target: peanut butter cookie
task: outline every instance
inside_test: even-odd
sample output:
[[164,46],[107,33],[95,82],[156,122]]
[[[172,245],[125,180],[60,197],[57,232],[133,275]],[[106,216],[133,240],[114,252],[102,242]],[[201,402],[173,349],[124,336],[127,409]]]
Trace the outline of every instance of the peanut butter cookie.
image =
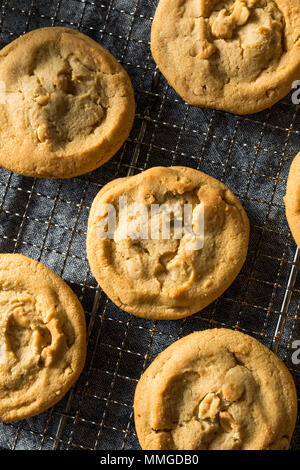
[[44,265],[22,255],[12,254],[0,254],[0,421],[14,421],[24,419],[42,412],[52,406],[64,396],[77,379],[83,368],[86,355],[86,332],[84,312],[76,296],[63,280]]
[[240,332],[224,329],[214,329],[194,333],[174,343],[157,357],[143,375],[137,386],[134,403],[135,423],[140,444],[144,450],[283,450],[288,449],[295,426],[297,413],[297,397],[294,382],[286,366],[268,349],[255,339]]
[[300,78],[300,0],[173,0],[160,0],[153,22],[151,40],[152,54],[158,66],[170,84],[184,100],[193,105],[219,109],[239,114],[255,113],[271,106],[291,91],[293,81]]
[[287,186],[286,195],[284,199],[286,208],[286,215],[289,226],[297,245],[300,247],[300,152],[294,159],[291,165],[288,179]]
[[239,201],[225,185],[200,171],[184,167],[157,167],[131,177],[111,182],[100,191],[92,206],[89,218],[87,238],[87,256],[94,276],[107,295],[122,309],[137,316],[153,319],[176,319],[188,316],[202,309],[223,293],[231,284],[239,272],[246,258],[249,238],[249,220]]
[[90,38],[74,30],[60,27],[54,27],[35,30],[15,40],[0,52],[0,166],[27,176],[58,178],[68,178],[94,170],[103,164],[116,153],[128,136],[132,126],[135,112],[134,94],[130,80],[126,72],[109,52]]

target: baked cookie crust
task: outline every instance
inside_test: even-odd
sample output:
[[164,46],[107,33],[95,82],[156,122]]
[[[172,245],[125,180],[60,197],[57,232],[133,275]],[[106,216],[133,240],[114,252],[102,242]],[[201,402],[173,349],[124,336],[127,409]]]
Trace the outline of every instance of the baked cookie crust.
[[218,109],[238,114],[249,114],[258,112],[271,106],[291,91],[293,81],[299,79],[300,73],[300,4],[298,0],[176,0],[160,0],[154,18],[151,36],[151,47],[154,60],[169,83],[184,100],[193,105]]
[[21,420],[40,413],[57,403],[67,392],[78,378],[84,366],[86,354],[86,329],[84,312],[80,303],[76,296],[63,280],[43,264],[19,254],[0,254],[0,422]]
[[70,178],[93,170],[102,165],[116,153],[128,136],[134,120],[135,108],[134,92],[128,74],[112,55],[103,47],[85,35],[71,29],[60,27],[52,27],[35,30],[17,39],[0,51],[0,166],[26,176],[56,178]]
[[300,152],[293,160],[291,165],[287,183],[286,195],[284,199],[286,210],[286,215],[289,226],[296,243],[300,248]]
[[134,408],[136,430],[142,449],[147,450],[287,450],[295,427],[297,412],[297,394],[291,374],[277,356],[255,339],[240,332],[224,329],[213,329],[194,333],[176,342],[161,353],[152,363],[143,375],[138,383],[135,395]]
[[[231,284],[239,272],[246,258],[249,239],[249,222],[246,214],[239,201],[225,185],[213,178],[199,171],[184,167],[156,167],[134,176],[114,181],[105,186],[95,198],[90,212],[87,236],[87,255],[93,274],[103,290],[114,303],[124,310],[140,317],[154,319],[176,319],[188,316],[204,308],[223,293]],[[200,249],[192,249],[189,237],[176,238],[175,232],[171,234],[170,239],[163,239],[162,226],[157,240],[152,236],[152,205],[166,205],[173,208],[179,205],[183,214],[185,205],[190,205],[196,218],[199,206],[204,208],[204,246]],[[119,236],[122,231],[121,223],[118,217],[112,238],[103,239],[99,235],[98,228],[108,213],[102,209],[107,203],[115,208],[117,215],[120,211],[120,198],[127,198],[129,214],[133,204],[141,204],[146,207],[149,220],[147,231],[148,239],[143,235],[135,239],[130,236],[130,221],[128,235],[123,239]]]

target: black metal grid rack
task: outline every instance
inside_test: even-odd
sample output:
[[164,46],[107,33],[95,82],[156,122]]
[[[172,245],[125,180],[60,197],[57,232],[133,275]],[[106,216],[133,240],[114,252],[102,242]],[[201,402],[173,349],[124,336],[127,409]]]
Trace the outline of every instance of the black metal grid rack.
[[[71,180],[45,180],[26,178],[2,169],[0,173],[0,251],[23,253],[44,263],[64,278],[78,295],[86,311],[89,338],[87,363],[80,380],[67,396],[51,410],[37,417],[20,422],[0,425],[0,447],[12,449],[139,449],[134,427],[132,403],[137,381],[143,371],[155,356],[178,338],[196,330],[223,326],[239,329],[253,336],[278,353],[290,369],[300,392],[300,366],[292,362],[293,342],[300,338],[300,316],[299,311],[300,277],[298,273],[299,256],[285,220],[283,200],[287,175],[292,158],[299,151],[300,114],[289,96],[269,110],[255,115],[240,117],[217,111],[194,108],[183,102],[155,69],[149,46],[151,22],[158,0],[1,0],[0,5],[0,47],[28,31],[42,26],[63,25],[79,29],[101,43],[113,53],[129,72],[136,91],[137,109],[135,123],[129,139],[113,159],[97,171]],[[222,297],[200,313],[181,321],[147,321],[130,316],[116,307],[98,288],[89,270],[85,252],[86,225],[90,206],[99,189],[113,178],[134,174],[152,166],[181,164],[199,169],[225,182],[241,200],[251,220],[251,239],[248,257],[242,272]],[[300,449],[300,424],[299,420],[291,447]]]

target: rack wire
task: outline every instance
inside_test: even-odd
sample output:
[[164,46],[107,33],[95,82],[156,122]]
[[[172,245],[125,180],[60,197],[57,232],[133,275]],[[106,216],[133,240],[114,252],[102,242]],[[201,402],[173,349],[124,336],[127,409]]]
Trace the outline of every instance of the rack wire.
[[[4,0],[0,2],[0,37],[1,47],[22,34],[38,27],[59,25],[81,30],[108,48],[129,72],[136,91],[137,109],[135,122],[130,137],[115,157],[101,168],[89,174],[69,180],[42,180],[23,177],[5,170],[0,169],[0,252],[21,252],[46,264],[66,280],[79,297],[86,311],[88,327],[88,358],[82,376],[67,396],[53,408],[40,416],[19,422],[0,424],[0,447],[11,449],[139,449],[134,427],[132,403],[136,384],[142,373],[158,353],[179,338],[196,330],[223,326],[248,333],[276,352],[292,371],[299,393],[300,387],[300,366],[293,363],[294,341],[300,340],[300,317],[299,308],[300,278],[298,272],[300,257],[285,220],[283,198],[288,171],[292,159],[299,150],[300,118],[297,106],[293,105],[290,95],[270,109],[255,115],[241,117],[213,110],[196,109],[183,102],[169,86],[157,70],[151,57],[149,39],[152,18],[158,1],[154,0]],[[170,322],[142,320],[129,315],[117,308],[98,287],[90,272],[85,252],[86,227],[89,209],[94,198],[102,186],[114,178],[135,174],[153,166],[188,165],[206,172],[227,184],[241,200],[251,220],[251,238],[248,258],[242,271],[234,283],[218,300],[196,315],[183,320]],[[300,419],[291,445],[293,449],[300,449]]]

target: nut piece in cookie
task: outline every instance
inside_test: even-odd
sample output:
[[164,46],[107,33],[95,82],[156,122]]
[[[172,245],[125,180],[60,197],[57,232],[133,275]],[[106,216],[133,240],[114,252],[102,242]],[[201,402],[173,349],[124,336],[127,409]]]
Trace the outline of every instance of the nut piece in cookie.
[[68,178],[94,170],[103,164],[116,153],[128,136],[133,123],[135,109],[134,94],[130,80],[126,72],[112,55],[104,48],[88,37],[74,30],[61,27],[52,27],[35,30],[17,39],[0,51],[0,83],[4,91],[0,105],[0,165],[6,168],[27,176],[58,178]]
[[84,311],[76,296],[62,279],[44,265],[22,255],[12,254],[0,254],[0,422],[21,420],[40,413],[57,403],[68,391],[80,375],[84,365],[86,354],[86,331]]
[[204,308],[224,292],[236,278],[246,258],[249,238],[249,222],[246,214],[238,200],[226,186],[215,179],[199,171],[184,167],[159,167],[150,169],[138,175],[112,182],[101,190],[94,200],[90,213],[87,237],[87,255],[93,274],[103,290],[122,309],[137,316],[154,319],[176,319],[188,316]]
[[286,215],[289,226],[296,243],[300,248],[300,152],[293,160],[290,169],[287,184],[286,195],[284,199],[286,210]]
[[291,91],[292,83],[300,77],[300,0],[229,0],[160,0],[154,18],[151,35],[151,49],[155,62],[170,84],[184,100],[193,105],[219,109],[239,114],[248,114],[258,112],[271,106]]
[[191,334],[176,342],[161,353],[152,363],[142,376],[136,388],[134,403],[134,410],[136,430],[142,450],[281,450],[288,449],[295,426],[297,414],[297,396],[293,379],[286,367],[277,356],[255,339],[240,332],[224,329],[213,329]]

